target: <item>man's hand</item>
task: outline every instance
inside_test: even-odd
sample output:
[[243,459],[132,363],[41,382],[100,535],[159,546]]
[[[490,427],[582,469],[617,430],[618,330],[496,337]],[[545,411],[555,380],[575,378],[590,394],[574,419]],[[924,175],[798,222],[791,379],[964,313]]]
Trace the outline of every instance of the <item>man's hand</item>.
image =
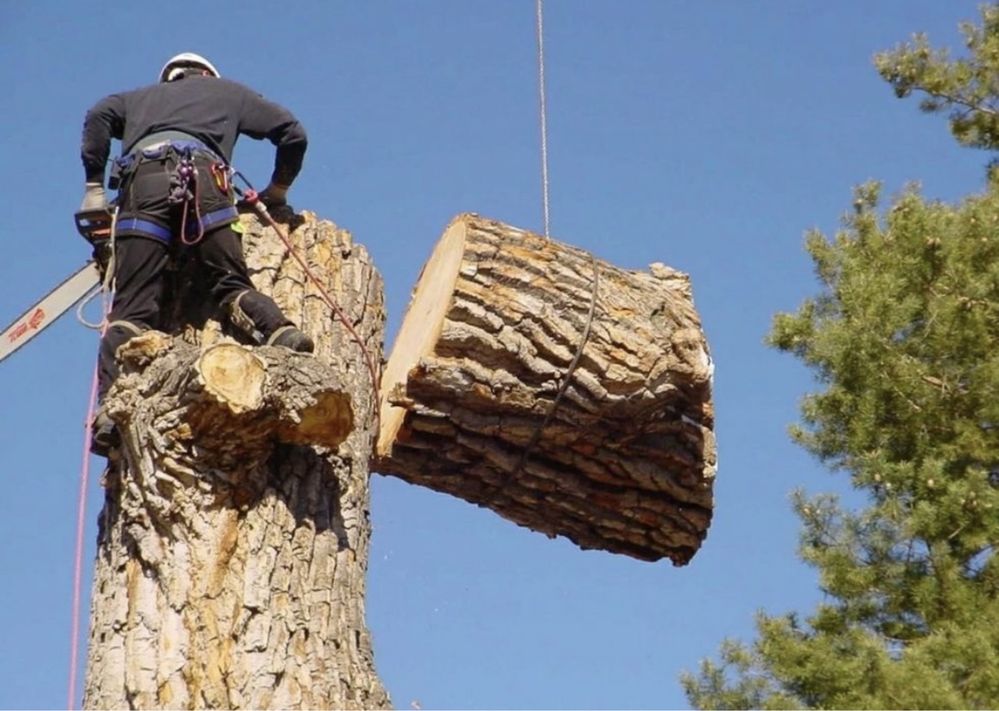
[[102,183],[91,183],[89,182],[85,184],[85,193],[79,211],[81,213],[103,210],[107,210],[107,200],[105,191]]
[[287,203],[287,194],[289,187],[272,182],[258,195],[258,199],[267,207],[274,207],[285,206]]

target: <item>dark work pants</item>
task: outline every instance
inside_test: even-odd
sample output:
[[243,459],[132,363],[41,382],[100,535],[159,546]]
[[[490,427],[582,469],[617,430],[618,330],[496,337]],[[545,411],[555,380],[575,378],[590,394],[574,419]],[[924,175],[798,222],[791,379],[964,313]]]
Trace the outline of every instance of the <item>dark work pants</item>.
[[[108,320],[111,325],[101,339],[98,372],[98,393],[101,400],[119,372],[115,356],[118,347],[142,330],[159,328],[161,310],[166,284],[166,268],[170,259],[170,246],[156,239],[134,235],[118,237],[115,244],[116,286],[113,305]],[[196,245],[186,247],[200,263],[200,270],[213,301],[225,310],[240,293],[251,292],[239,300],[241,309],[265,338],[281,327],[291,324],[273,300],[254,289],[249,278],[239,234],[228,224],[206,233]],[[114,323],[127,322],[131,327]]]
[[[206,231],[194,244],[180,244],[178,237],[183,226],[198,226],[193,204],[170,200],[177,187],[177,167],[186,155],[170,148],[154,153],[158,157],[141,160],[124,174],[118,202],[120,207],[119,226],[115,246],[115,297],[109,317],[110,326],[102,339],[99,358],[99,395],[102,399],[118,372],[115,356],[118,347],[142,330],[161,328],[160,320],[167,283],[165,271],[173,249],[179,248],[198,262],[198,275],[206,282],[200,285],[213,302],[224,309],[241,293],[248,292],[239,302],[240,310],[265,339],[279,328],[291,324],[272,299],[254,290],[247,271],[240,236],[231,226],[235,213],[231,188],[224,189],[214,179],[211,167],[220,165],[213,154],[203,151],[186,154],[196,168],[196,177],[190,188],[197,201],[197,215],[223,214],[223,223]],[[198,236],[188,231],[187,242],[194,242]]]

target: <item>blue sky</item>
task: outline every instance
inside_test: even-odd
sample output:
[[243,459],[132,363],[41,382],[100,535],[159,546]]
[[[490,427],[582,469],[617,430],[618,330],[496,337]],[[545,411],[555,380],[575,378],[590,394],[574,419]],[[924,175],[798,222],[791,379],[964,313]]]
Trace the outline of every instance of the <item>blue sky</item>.
[[[719,455],[715,518],[703,548],[687,568],[646,563],[547,539],[464,502],[376,474],[372,480],[373,535],[367,610],[379,673],[399,708],[677,708],[687,705],[676,676],[714,653],[724,636],[751,638],[754,612],[808,611],[820,597],[814,572],[795,558],[798,527],[787,500],[790,490],[847,491],[845,476],[831,474],[790,443],[786,431],[813,379],[797,362],[762,345],[773,313],[794,309],[817,288],[802,240],[806,229],[834,232],[858,182],[879,178],[890,195],[916,180],[930,197],[951,201],[981,189],[988,155],[956,146],[943,118],[919,114],[915,100],[899,101],[872,68],[871,55],[925,30],[934,43],[959,48],[958,21],[977,19],[977,0],[815,1],[549,0],[545,3],[552,235],[627,269],[662,261],[689,274],[717,368],[715,398]],[[71,225],[84,183],[78,148],[83,112],[104,95],[153,81],[164,60],[181,50],[204,53],[227,75],[290,107],[310,132],[310,149],[290,201],[344,226],[370,250],[386,281],[390,344],[422,264],[453,215],[470,210],[526,229],[542,229],[534,0],[388,0],[180,5],[0,0],[0,81],[4,95],[0,142],[0,235],[6,248],[0,266],[0,325],[5,325],[85,260],[89,252]],[[83,426],[98,337],[69,315],[0,366],[0,635],[0,708],[56,708],[65,704],[70,643],[72,564]],[[242,139],[234,162],[257,183],[265,184],[274,152],[271,145]],[[88,493],[84,594],[88,591],[102,489],[92,480]]]

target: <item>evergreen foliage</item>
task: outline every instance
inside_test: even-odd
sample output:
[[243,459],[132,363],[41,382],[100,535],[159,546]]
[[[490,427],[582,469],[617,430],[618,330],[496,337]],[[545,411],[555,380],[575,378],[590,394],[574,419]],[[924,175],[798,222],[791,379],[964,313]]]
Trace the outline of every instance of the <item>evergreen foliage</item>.
[[923,95],[920,105],[921,110],[933,113],[949,111],[951,131],[962,145],[999,150],[999,6],[991,4],[981,7],[981,25],[968,22],[960,24],[969,56],[952,60],[947,48],[934,49],[925,34],[916,34],[910,42],[901,44],[893,50],[876,55],[875,64],[879,72],[893,87],[897,96],[904,99],[916,91]]
[[[993,177],[983,192],[953,205],[927,200],[911,187],[882,210],[879,184],[859,186],[842,230],[831,239],[815,231],[806,240],[822,290],[795,313],[777,315],[768,339],[772,346],[797,356],[813,370],[823,390],[806,397],[793,438],[830,466],[848,471],[854,486],[868,495],[864,510],[844,511],[834,496],[794,494],[794,507],[802,522],[800,556],[818,570],[825,599],[803,622],[795,615],[758,615],[755,642],[723,642],[718,661],[704,660],[697,674],[683,674],[682,681],[691,704],[700,708],[999,708],[999,393],[999,178]],[[983,7],[981,27],[964,26],[970,57],[952,61],[945,51],[932,50],[924,36],[876,57],[877,68],[901,96],[924,91],[924,110],[950,110],[951,131],[962,144],[999,149],[999,29],[999,5]]]

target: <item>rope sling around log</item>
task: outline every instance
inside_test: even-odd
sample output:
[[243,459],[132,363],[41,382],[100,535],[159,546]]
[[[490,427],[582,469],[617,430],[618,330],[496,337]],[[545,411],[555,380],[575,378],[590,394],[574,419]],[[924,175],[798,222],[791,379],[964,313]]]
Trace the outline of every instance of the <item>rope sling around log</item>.
[[[543,0],[536,0],[536,26],[539,103],[542,203],[544,235],[546,239],[550,239],[550,190],[547,117],[547,92],[545,76],[544,23]],[[539,441],[543,431],[557,410],[564,396],[590,335],[596,302],[599,279],[599,267],[595,257],[592,259],[593,273],[593,281],[588,318],[574,357],[562,379],[562,384],[545,418],[538,426],[524,450],[516,470],[511,475],[518,473],[525,467],[532,451]]]

